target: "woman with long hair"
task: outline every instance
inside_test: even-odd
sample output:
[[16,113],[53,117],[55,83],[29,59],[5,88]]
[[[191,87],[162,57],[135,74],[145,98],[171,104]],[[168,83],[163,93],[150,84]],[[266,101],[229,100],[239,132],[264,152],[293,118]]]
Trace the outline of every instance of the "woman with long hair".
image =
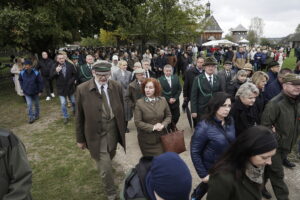
[[261,189],[263,182],[263,176],[265,165],[271,165],[272,161],[271,160],[272,156],[275,155],[277,146],[277,141],[273,132],[265,126],[255,126],[244,131],[236,140],[221,158],[218,162],[210,171],[210,177],[207,198],[207,200],[245,200],[243,199],[252,200],[261,200]]
[[208,185],[207,183],[209,179],[209,171],[210,169],[221,155],[229,146],[235,139],[235,129],[233,119],[229,115],[231,107],[231,102],[230,95],[226,93],[222,92],[216,92],[212,97],[209,102],[205,113],[202,120],[198,124],[192,137],[191,142],[191,157],[194,165],[198,174],[202,181],[199,185],[194,191],[191,198],[196,200],[200,199],[204,196],[207,191]]

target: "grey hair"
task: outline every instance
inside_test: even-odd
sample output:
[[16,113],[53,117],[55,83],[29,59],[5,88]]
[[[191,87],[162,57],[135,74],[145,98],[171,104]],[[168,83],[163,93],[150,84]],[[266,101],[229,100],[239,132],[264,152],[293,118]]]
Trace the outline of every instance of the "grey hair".
[[242,97],[246,98],[250,96],[253,92],[254,93],[258,95],[259,95],[259,90],[253,83],[247,82],[243,84],[242,84],[238,90],[235,96],[238,97]]
[[164,67],[164,70],[166,68],[170,68],[172,71],[172,75],[173,73],[173,68],[170,64],[166,64]]
[[140,62],[135,62],[134,65],[134,67],[140,67],[141,68],[142,67]]
[[239,70],[233,78],[233,80],[237,80],[238,78],[238,76],[245,75],[247,75],[247,71],[245,70]]
[[140,62],[142,62],[142,64],[146,62],[148,62],[150,64],[151,63],[150,59],[144,59]]

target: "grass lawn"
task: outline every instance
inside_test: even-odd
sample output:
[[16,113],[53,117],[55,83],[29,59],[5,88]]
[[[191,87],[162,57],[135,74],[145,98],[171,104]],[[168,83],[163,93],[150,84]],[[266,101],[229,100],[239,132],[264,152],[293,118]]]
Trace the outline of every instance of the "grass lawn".
[[105,200],[106,198],[103,194],[101,187],[99,178],[94,161],[90,157],[88,151],[81,151],[76,145],[74,130],[75,130],[73,117],[68,125],[64,125],[61,119],[58,97],[48,103],[43,96],[40,101],[41,109],[41,115],[40,119],[31,125],[27,123],[26,106],[22,98],[16,95],[12,81],[8,78],[5,82],[1,81],[0,88],[0,108],[1,112],[0,127],[11,129],[22,139],[26,147],[30,163],[33,170],[33,184],[32,191],[33,199],[38,200],[64,200],[68,199],[77,200],[87,199],[100,200]]
[[289,57],[285,59],[282,67],[285,68],[289,68],[293,70],[295,69],[296,63],[296,57],[294,55],[294,49],[292,49]]

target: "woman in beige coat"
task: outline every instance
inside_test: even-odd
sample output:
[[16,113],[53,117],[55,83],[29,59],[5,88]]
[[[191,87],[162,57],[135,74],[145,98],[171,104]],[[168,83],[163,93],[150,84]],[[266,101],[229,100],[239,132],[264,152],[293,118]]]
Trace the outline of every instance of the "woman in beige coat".
[[15,89],[16,93],[20,96],[24,96],[23,92],[20,85],[19,79],[19,75],[23,68],[22,62],[25,61],[21,58],[17,58],[17,62],[15,63],[11,69],[11,73],[14,74],[13,80],[15,85]]
[[142,91],[145,97],[138,100],[136,104],[134,114],[134,118],[135,124],[137,128],[139,145],[143,156],[155,156],[163,153],[164,152],[161,141],[160,136],[165,133],[166,133],[166,129],[169,123],[171,123],[171,118],[172,116],[167,102],[164,97],[160,97],[161,89],[160,83],[156,79],[152,78],[147,78],[142,84]]

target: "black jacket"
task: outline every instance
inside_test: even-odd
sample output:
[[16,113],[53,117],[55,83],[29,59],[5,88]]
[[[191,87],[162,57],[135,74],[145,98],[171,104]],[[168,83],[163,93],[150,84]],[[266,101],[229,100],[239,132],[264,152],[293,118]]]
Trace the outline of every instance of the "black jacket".
[[188,99],[189,100],[190,100],[192,87],[193,86],[193,82],[196,76],[200,75],[203,72],[201,72],[195,67],[193,67],[191,68],[185,72],[185,77],[183,89],[183,97],[187,97]]
[[75,88],[76,72],[75,67],[70,63],[69,62],[65,62],[66,66],[66,76],[65,78],[62,72],[63,71],[57,72],[56,73],[56,68],[58,65],[58,63],[54,65],[54,66],[51,71],[50,76],[51,78],[56,79],[57,92],[59,96],[67,96],[71,95],[75,92]]
[[243,132],[245,130],[253,126],[261,124],[260,123],[259,117],[259,113],[256,103],[255,105],[255,102],[253,106],[247,106],[242,103],[240,99],[241,98],[236,98],[235,103],[234,103],[230,113],[231,113],[231,116],[233,116],[235,123],[236,136],[237,136]]
[[50,77],[50,73],[51,69],[55,63],[52,59],[48,58],[49,59],[42,59],[44,58],[40,59],[36,68],[38,69],[36,70],[40,70],[42,76],[48,78]]

